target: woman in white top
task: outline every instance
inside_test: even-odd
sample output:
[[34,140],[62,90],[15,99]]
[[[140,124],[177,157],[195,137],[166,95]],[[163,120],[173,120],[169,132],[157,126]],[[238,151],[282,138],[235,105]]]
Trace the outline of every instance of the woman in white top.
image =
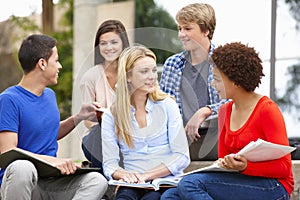
[[[159,89],[157,78],[157,71],[156,58],[153,52],[142,46],[133,46],[125,49],[120,56],[118,67],[118,79],[116,91],[116,99],[109,110],[105,110],[102,120],[103,172],[108,179],[121,180],[130,183],[144,183],[157,178],[161,178],[169,176],[176,176],[182,173],[185,168],[189,165],[190,161],[188,143],[179,109],[174,99]],[[116,194],[116,199],[149,199],[154,200],[159,199],[164,190],[162,189],[156,191],[144,188],[126,187],[120,187]],[[124,167],[119,165],[120,159],[119,151],[124,159]]]
[[[94,66],[91,68],[83,75],[80,86],[83,102],[97,102],[99,107],[106,108],[112,104],[115,96],[115,86],[117,81],[118,65],[118,59],[123,49],[129,46],[129,42],[125,27],[119,20],[105,20],[99,27],[96,34],[94,48]],[[86,134],[83,138],[82,147],[85,156],[91,163],[92,167],[97,167],[102,168],[101,128],[99,123],[86,120],[84,123],[87,129]],[[98,117],[99,121],[101,120],[101,116]]]

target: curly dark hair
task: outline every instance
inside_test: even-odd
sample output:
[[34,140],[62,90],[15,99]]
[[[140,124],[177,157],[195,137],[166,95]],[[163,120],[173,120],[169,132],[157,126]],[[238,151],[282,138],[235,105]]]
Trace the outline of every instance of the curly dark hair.
[[243,88],[249,92],[254,91],[256,87],[258,87],[261,82],[261,77],[265,76],[263,72],[262,62],[258,54],[253,48],[243,44],[239,42],[235,42],[231,43],[228,43],[222,46],[222,45],[215,49],[211,57],[214,66],[222,72],[232,81],[237,85]]

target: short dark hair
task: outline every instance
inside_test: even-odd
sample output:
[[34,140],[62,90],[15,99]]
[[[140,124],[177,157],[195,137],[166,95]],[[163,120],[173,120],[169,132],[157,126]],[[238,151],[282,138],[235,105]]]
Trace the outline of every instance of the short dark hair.
[[96,34],[95,39],[94,48],[95,46],[94,53],[94,64],[96,65],[104,62],[104,58],[103,57],[100,53],[99,45],[100,41],[100,36],[106,33],[110,32],[114,32],[119,35],[122,41],[122,48],[123,50],[127,47],[129,46],[129,42],[125,27],[122,22],[121,22],[118,20],[107,20],[103,22],[99,27]]
[[228,43],[223,46],[222,45],[215,49],[211,57],[214,66],[222,72],[232,81],[237,85],[243,88],[248,92],[253,91],[258,87],[261,82],[261,79],[264,75],[263,71],[262,62],[254,48],[250,47],[239,42],[235,42],[231,43]]
[[45,35],[37,34],[32,34],[23,40],[18,52],[18,58],[22,68],[25,74],[28,73],[34,69],[38,61],[42,58],[48,61],[53,52],[53,48],[56,46],[57,42],[53,37]]

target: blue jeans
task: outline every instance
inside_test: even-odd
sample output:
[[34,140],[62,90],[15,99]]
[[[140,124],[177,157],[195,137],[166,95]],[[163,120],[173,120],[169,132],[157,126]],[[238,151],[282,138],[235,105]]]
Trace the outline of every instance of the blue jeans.
[[159,190],[160,191],[156,191],[149,189],[138,188],[128,187],[120,187],[117,192],[115,200],[159,200],[163,191]]
[[182,178],[177,187],[178,188],[172,188],[164,192],[161,198],[163,200],[200,200],[198,199],[205,200],[251,200],[267,200],[288,200],[289,196],[284,187],[275,179],[259,177],[249,176],[238,173],[227,172],[209,172],[207,173],[197,173],[188,175]]

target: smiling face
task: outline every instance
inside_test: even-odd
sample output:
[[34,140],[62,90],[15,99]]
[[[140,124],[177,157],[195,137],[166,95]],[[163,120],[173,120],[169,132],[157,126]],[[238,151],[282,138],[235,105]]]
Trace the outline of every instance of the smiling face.
[[100,37],[100,44],[99,42],[100,53],[107,62],[112,62],[118,59],[122,51],[122,45],[123,47],[122,41],[120,37],[117,33],[113,32],[109,32],[102,34]]
[[178,36],[182,43],[185,50],[190,51],[198,49],[203,47],[206,41],[209,41],[208,36],[208,31],[206,32],[202,32],[198,24],[196,23],[178,23]]
[[216,90],[218,94],[220,99],[229,99],[233,97],[235,85],[227,76],[215,67],[214,66],[212,70],[213,76],[213,80],[212,84],[213,86]]
[[146,94],[148,94],[154,92],[155,88],[155,84],[157,83],[157,79],[158,75],[157,72],[157,68],[156,61],[151,57],[147,56],[141,58],[134,62],[133,67],[133,68],[128,74],[128,83],[130,83],[132,91],[136,93],[139,92]]
[[44,75],[44,76],[46,80],[46,85],[53,85],[57,84],[58,76],[60,69],[62,69],[62,66],[59,61],[58,51],[56,47],[55,46],[52,50],[52,54],[48,60],[48,61],[43,62],[42,67],[43,71],[45,72]]

